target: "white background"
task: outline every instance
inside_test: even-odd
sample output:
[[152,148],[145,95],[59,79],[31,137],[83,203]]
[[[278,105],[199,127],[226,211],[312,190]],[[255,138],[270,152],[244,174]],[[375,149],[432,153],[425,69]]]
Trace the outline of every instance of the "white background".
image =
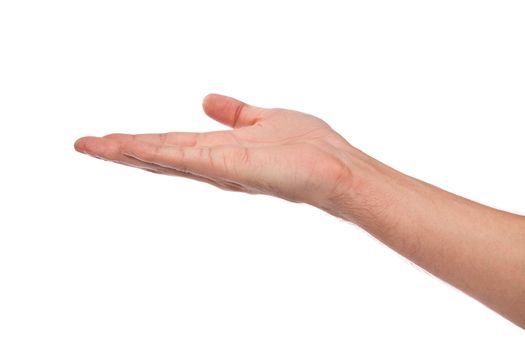
[[74,153],[73,144],[76,137],[121,132],[205,131],[225,128],[203,115],[200,99],[210,92],[228,94],[256,105],[296,109],[319,116],[359,148],[399,170],[488,205],[525,214],[524,120],[525,116],[525,9],[522,1],[260,1],[43,1],[1,0],[0,5],[0,149],[1,155],[0,208],[0,349],[335,349],[420,348],[524,349],[525,332],[488,309],[406,261],[356,227],[314,208],[268,197],[222,192],[209,185],[178,178],[160,176]]

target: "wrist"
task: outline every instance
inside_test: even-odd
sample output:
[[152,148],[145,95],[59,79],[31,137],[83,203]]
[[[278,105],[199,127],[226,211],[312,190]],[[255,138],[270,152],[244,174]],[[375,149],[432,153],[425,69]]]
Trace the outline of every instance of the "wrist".
[[342,158],[346,168],[336,191],[331,195],[323,209],[333,215],[354,223],[368,230],[373,230],[373,226],[378,225],[386,220],[392,222],[395,214],[392,210],[394,202],[398,202],[403,196],[404,189],[410,188],[411,178],[391,168],[359,150],[351,146],[345,152]]

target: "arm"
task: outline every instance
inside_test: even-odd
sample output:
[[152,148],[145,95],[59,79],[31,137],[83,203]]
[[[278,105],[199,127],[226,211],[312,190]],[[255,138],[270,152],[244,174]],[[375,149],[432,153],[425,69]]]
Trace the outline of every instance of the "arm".
[[390,247],[436,276],[448,282],[525,329],[525,217],[498,210],[476,203],[400,173],[363,154],[364,166],[354,172],[356,179],[349,196],[343,196],[326,209],[330,211],[336,208],[334,214],[359,225]]
[[358,225],[398,252],[433,274],[467,293],[525,329],[525,217],[490,208],[455,195],[400,173],[356,149],[320,119],[303,113],[281,109],[266,109],[252,106],[231,98],[219,95],[208,95],[203,102],[204,111],[211,117],[234,129],[204,133],[177,132],[158,134],[112,134],[101,137],[83,137],[75,143],[75,150],[100,158],[162,174],[180,176],[208,183],[226,190],[277,196],[293,202],[305,202]]

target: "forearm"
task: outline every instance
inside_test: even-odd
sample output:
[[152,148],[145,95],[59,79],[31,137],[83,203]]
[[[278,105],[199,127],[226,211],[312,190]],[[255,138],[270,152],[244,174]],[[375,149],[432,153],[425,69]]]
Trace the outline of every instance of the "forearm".
[[349,196],[338,198],[338,209],[332,213],[355,223],[401,254],[433,274],[467,293],[525,329],[525,240],[525,217],[501,211],[476,203],[400,173],[354,149],[349,159]]

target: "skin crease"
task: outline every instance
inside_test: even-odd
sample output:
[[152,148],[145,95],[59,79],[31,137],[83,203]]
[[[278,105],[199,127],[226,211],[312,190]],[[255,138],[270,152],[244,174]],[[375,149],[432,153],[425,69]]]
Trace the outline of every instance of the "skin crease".
[[212,94],[205,97],[202,107],[208,116],[232,128],[231,130],[201,133],[175,132],[156,134],[110,134],[103,137],[84,137],[77,140],[74,147],[77,151],[99,158],[161,174],[179,176],[208,183],[225,190],[276,196],[290,201],[307,203],[360,226],[393,249],[433,274],[475,298],[519,326],[525,329],[525,217],[498,210],[473,202],[401,173],[376,160],[352,146],[321,119],[296,111],[255,107],[226,96]]

